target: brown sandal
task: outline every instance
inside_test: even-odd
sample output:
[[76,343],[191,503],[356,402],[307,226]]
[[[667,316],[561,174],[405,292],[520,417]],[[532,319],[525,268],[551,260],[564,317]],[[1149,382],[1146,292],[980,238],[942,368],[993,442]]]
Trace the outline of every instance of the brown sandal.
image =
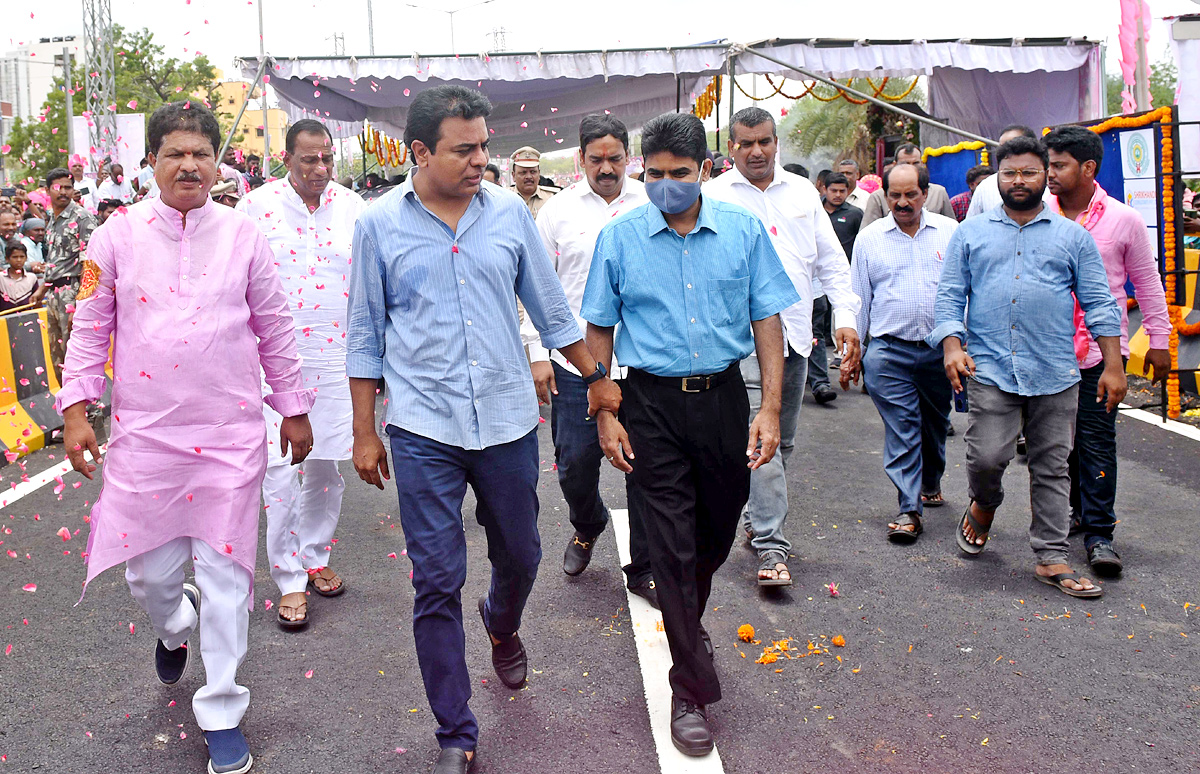
[[[278,605],[279,609],[277,616],[279,626],[283,629],[289,631],[296,631],[304,629],[309,625],[309,619],[307,613],[307,602],[305,601],[295,605],[284,605],[282,602]],[[290,619],[285,617],[283,613],[284,609],[292,610],[298,612],[303,612],[303,617],[298,619]]]

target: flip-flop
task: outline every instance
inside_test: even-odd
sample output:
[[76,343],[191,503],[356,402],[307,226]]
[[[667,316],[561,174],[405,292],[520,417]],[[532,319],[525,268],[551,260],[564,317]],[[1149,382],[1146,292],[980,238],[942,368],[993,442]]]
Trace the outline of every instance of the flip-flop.
[[296,631],[304,629],[309,625],[309,616],[307,610],[307,602],[303,602],[296,606],[287,605],[288,608],[299,611],[302,607],[304,611],[304,615],[303,619],[293,620],[284,617],[283,612],[284,605],[279,605],[280,610],[277,616],[279,625],[282,629],[290,631]]
[[[960,522],[956,529],[956,541],[960,550],[971,556],[978,556],[985,549],[990,528],[985,531],[977,521],[971,516],[971,506],[968,505]],[[980,545],[967,540],[962,530],[969,523],[977,537],[984,537],[984,544]]]
[[[760,574],[757,579],[759,587],[775,587],[792,585],[791,571],[787,569],[786,556],[782,551],[767,551],[762,556],[758,570],[759,574],[764,570],[776,571],[777,578],[763,578]],[[788,572],[788,578],[784,579],[777,576],[783,572]],[[776,569],[778,564],[784,564],[785,570]]]
[[[899,544],[911,544],[915,542],[923,531],[923,527],[919,515],[909,512],[898,515],[892,522],[898,526],[887,531],[887,540]],[[910,531],[902,528],[913,524],[915,529]]]
[[921,494],[921,499],[923,507],[941,507],[947,503],[940,491],[932,494]]
[[1074,572],[1066,572],[1050,576],[1035,575],[1038,581],[1056,588],[1065,594],[1078,598],[1100,598],[1103,594],[1103,589],[1097,585],[1090,589],[1072,589],[1062,584],[1066,580],[1080,581],[1080,576]]
[[[311,575],[307,585],[317,594],[324,597],[337,597],[344,593],[346,586],[344,579],[338,577],[341,582],[336,589],[328,590],[322,590],[316,585],[312,579],[316,574]],[[324,579],[328,582],[331,582],[330,579]]]

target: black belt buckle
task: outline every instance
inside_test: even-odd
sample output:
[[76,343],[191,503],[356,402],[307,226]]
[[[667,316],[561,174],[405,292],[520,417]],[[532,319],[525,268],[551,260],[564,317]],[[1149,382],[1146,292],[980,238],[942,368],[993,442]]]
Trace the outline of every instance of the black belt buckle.
[[710,388],[711,376],[693,376],[689,377],[685,377],[681,379],[681,388],[684,393],[697,393],[702,392]]

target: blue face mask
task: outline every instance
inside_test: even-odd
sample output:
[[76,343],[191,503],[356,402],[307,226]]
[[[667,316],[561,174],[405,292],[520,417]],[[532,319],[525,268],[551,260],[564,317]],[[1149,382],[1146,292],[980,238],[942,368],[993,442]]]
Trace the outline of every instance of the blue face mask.
[[655,207],[667,214],[677,214],[686,210],[695,203],[701,192],[701,184],[698,180],[694,182],[687,182],[666,178],[647,182],[645,187],[647,195]]

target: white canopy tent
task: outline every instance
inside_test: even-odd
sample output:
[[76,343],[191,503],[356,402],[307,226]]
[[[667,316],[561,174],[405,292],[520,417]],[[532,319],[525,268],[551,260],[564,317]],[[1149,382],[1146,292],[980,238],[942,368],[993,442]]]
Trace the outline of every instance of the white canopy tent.
[[[927,76],[929,85],[929,114],[947,116],[949,124],[968,132],[994,138],[1005,124],[1051,125],[1101,117],[1104,103],[1100,45],[1086,39],[863,41],[829,39],[764,41],[746,46],[725,42],[678,48],[424,56],[268,58],[267,76],[292,120],[315,117],[330,125],[336,138],[356,135],[366,119],[394,137],[402,137],[407,106],[424,87],[451,82],[479,89],[492,101],[493,153],[504,155],[525,144],[545,151],[573,144],[581,116],[608,110],[622,118],[632,130],[654,115],[678,109],[688,110],[707,79],[718,74],[776,74],[799,79],[805,76],[754,54],[755,49],[810,72],[833,78]],[[238,62],[246,77],[255,77],[261,60],[247,56]],[[949,132],[935,140],[926,132],[925,144],[944,144]]]

